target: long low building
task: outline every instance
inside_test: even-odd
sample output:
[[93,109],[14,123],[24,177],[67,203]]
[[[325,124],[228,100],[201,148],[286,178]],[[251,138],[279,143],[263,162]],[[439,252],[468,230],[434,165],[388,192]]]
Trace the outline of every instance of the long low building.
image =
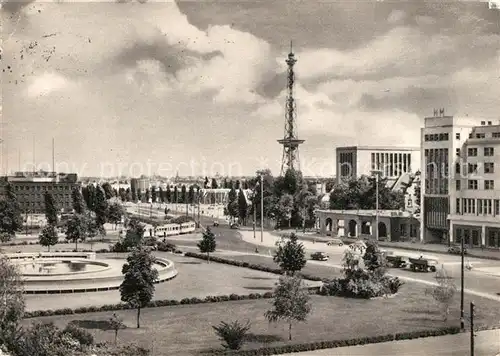
[[[320,234],[324,236],[359,238],[370,238],[375,239],[377,235],[374,228],[377,219],[375,210],[316,210],[317,226],[319,224]],[[410,241],[419,237],[420,222],[417,216],[409,212],[393,210],[380,210],[378,213],[378,234],[379,240],[394,241]]]

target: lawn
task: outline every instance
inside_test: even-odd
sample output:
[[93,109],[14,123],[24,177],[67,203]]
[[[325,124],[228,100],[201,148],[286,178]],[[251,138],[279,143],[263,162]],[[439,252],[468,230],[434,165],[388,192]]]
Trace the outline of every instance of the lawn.
[[[133,340],[139,344],[152,349],[154,356],[173,355],[196,355],[221,346],[211,327],[222,321],[251,321],[251,338],[244,348],[287,344],[287,328],[285,324],[269,324],[264,317],[264,312],[270,308],[270,300],[251,300],[194,305],[187,305],[144,309],[142,313],[142,328],[134,329],[136,312],[131,310],[117,312],[129,328],[120,331],[119,338],[123,343]],[[447,322],[443,321],[438,307],[429,296],[425,295],[425,287],[418,284],[405,284],[399,294],[392,297],[370,300],[361,300],[332,297],[311,296],[313,308],[307,322],[293,326],[293,343],[302,343],[325,340],[347,339],[426,329],[432,329],[459,324],[459,295],[457,295]],[[111,316],[111,312],[26,319],[24,323],[35,321],[54,321],[57,325],[62,327],[72,320],[90,330],[95,336],[97,341],[113,341],[113,332],[106,329],[106,320]],[[475,323],[478,327],[500,324],[500,310],[497,303],[485,299],[475,298],[477,312]]]

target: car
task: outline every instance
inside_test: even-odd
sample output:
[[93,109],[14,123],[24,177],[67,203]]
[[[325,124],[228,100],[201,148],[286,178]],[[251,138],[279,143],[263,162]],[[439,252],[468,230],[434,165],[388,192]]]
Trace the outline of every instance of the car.
[[312,260],[321,261],[327,261],[329,257],[323,252],[316,252],[311,254],[311,258]]
[[344,244],[342,240],[337,238],[333,238],[327,242],[328,247],[329,246],[333,246],[335,245],[339,246],[343,246]]
[[213,224],[214,227],[218,227],[219,225],[220,224],[216,221],[214,221]]
[[[448,252],[448,253],[453,254],[461,255],[461,246],[457,245],[453,245],[449,247]],[[467,250],[464,246],[464,255],[468,254],[467,253]]]
[[230,225],[230,228],[233,229],[238,229],[239,227],[240,226],[236,223],[234,223]]

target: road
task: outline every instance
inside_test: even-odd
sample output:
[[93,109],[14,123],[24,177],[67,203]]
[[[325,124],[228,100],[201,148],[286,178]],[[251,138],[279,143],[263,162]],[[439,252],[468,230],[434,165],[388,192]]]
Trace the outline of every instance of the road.
[[[403,355],[408,356],[445,356],[470,355],[470,333],[461,334],[410,340],[398,341],[358,346],[293,353],[287,355],[304,356],[351,356],[370,355],[399,356]],[[500,354],[500,330],[489,330],[476,333],[474,352],[475,356],[495,356]]]

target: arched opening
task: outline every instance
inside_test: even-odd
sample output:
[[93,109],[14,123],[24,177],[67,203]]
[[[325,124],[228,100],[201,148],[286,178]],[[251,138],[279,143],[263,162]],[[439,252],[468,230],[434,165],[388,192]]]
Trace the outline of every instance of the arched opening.
[[361,224],[361,234],[368,235],[372,234],[371,233],[370,228],[370,222],[363,221]]
[[331,236],[332,232],[332,230],[333,222],[331,218],[327,218],[325,221],[326,230],[326,234],[330,236]]
[[379,238],[384,237],[384,238],[387,237],[387,228],[385,223],[381,222],[379,222],[378,227],[378,236]]
[[357,223],[355,220],[350,220],[348,225],[349,229],[349,237],[356,237]]

